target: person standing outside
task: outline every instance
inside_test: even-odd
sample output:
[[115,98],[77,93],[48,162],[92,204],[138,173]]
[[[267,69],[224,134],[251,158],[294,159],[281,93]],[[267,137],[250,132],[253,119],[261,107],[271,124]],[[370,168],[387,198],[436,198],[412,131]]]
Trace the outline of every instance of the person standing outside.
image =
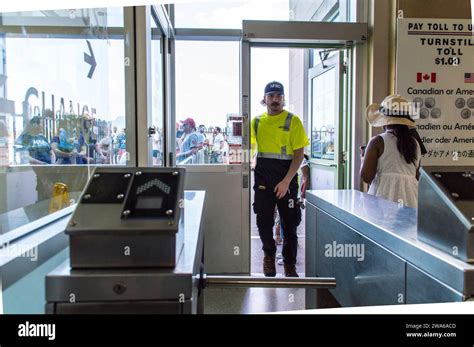
[[103,164],[111,164],[112,156],[113,138],[113,134],[111,130],[110,130],[108,135],[107,135],[99,141],[96,145],[96,152],[98,155],[98,162],[96,163]]
[[195,122],[193,118],[187,118],[182,121],[184,134],[182,136],[182,141],[179,155],[177,157],[177,163],[184,161],[188,157],[194,154],[199,150],[198,145],[199,139],[196,133],[196,129]]
[[198,137],[198,144],[200,148],[202,148],[207,137],[206,134],[206,127],[203,125],[199,125],[198,130],[200,131],[197,133]]
[[123,128],[119,134],[117,136],[117,146],[118,150],[117,157],[117,164],[122,165],[126,164],[127,160],[126,149],[126,128]]
[[309,142],[301,120],[295,115],[284,109],[284,88],[281,83],[274,81],[266,85],[262,102],[267,108],[267,112],[253,119],[251,123],[251,139],[252,149],[257,151],[256,165],[254,170],[255,182],[254,188],[255,194],[253,207],[257,217],[257,225],[263,246],[264,255],[263,266],[264,276],[276,277],[275,255],[276,247],[273,237],[274,216],[275,206],[277,206],[281,222],[281,226],[284,231],[284,240],[282,253],[284,265],[284,273],[286,277],[298,277],[296,270],[297,248],[297,237],[296,230],[301,221],[301,211],[298,203],[298,191],[297,172],[303,160],[305,148]]
[[117,137],[118,135],[118,130],[117,126],[113,126],[112,139],[112,164],[117,164],[118,162],[118,150],[119,152],[118,145]]
[[160,128],[156,126],[156,131],[154,135],[153,136],[153,144],[152,151],[153,161],[153,165],[162,165],[163,163],[163,157],[162,132]]
[[35,116],[26,123],[26,128],[19,137],[14,141],[20,154],[21,164],[31,164],[36,175],[36,179],[37,201],[45,200],[51,198],[51,194],[53,190],[53,182],[45,172],[37,169],[38,165],[47,165],[54,164],[56,161],[55,153],[43,132],[43,119],[39,116]]
[[217,126],[216,126],[213,133],[213,145],[211,157],[211,163],[221,163],[223,162],[222,153],[223,155],[224,145],[224,137],[221,132],[221,128]]
[[30,165],[41,165],[54,164],[56,161],[55,153],[43,132],[43,119],[39,116],[34,116],[27,124],[26,128],[20,136],[14,141],[17,147],[19,152],[23,153],[23,157],[28,158],[20,163],[24,164],[27,161]]

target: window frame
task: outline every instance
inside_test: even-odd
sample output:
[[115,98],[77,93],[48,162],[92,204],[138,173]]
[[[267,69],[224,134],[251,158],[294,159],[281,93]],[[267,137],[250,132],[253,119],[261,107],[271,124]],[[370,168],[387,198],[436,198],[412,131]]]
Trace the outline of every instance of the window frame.
[[[136,51],[134,38],[135,34],[135,21],[134,23],[135,8],[131,7],[123,7],[123,11],[124,27],[108,27],[107,29],[99,28],[99,33],[107,34],[109,39],[119,39],[124,41],[125,46],[124,57],[130,57],[130,68],[125,68],[125,110],[127,134],[127,150],[130,154],[130,159],[126,166],[136,166],[137,150],[135,138],[136,138],[136,127],[135,108],[133,107],[136,103],[135,76],[134,56]],[[89,27],[65,26],[29,26],[13,25],[0,26],[0,32],[2,35],[14,38],[25,38],[25,30],[29,38],[41,38],[80,39],[91,38],[92,32]],[[72,213],[76,205],[74,204],[70,206],[39,218],[24,225],[6,232],[0,235],[0,244],[7,244],[27,235],[33,233],[62,218]],[[9,165],[4,173],[11,173],[20,172],[31,169],[32,165]],[[55,166],[63,167],[66,169],[74,169],[74,165],[34,165],[42,169]],[[103,166],[99,164],[87,165],[76,165],[82,167],[88,167],[90,174],[96,166]],[[8,211],[4,213],[6,215],[13,211]],[[129,46],[125,42],[130,42]]]

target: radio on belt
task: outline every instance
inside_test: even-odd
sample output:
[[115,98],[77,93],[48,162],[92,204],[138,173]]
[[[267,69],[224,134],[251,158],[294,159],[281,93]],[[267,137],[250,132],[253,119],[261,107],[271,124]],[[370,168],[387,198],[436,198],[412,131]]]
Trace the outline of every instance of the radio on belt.
[[93,268],[174,267],[183,247],[184,236],[178,225],[183,222],[184,213],[180,213],[183,203],[184,169],[180,168],[96,168],[83,192],[66,230],[70,238],[70,268]]

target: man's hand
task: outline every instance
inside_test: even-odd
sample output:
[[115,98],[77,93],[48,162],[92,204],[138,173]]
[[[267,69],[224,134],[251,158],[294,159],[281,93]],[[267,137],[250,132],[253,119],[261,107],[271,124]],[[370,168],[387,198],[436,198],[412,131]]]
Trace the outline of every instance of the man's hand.
[[286,181],[287,180],[282,180],[282,181],[278,183],[274,190],[275,193],[277,198],[280,199],[284,197],[288,192],[290,182]]
[[254,171],[256,166],[256,162],[257,158],[256,154],[254,155],[253,155],[250,161],[250,167],[252,171]]
[[303,181],[301,185],[301,198],[304,199],[305,199],[305,193],[307,188],[306,185],[306,180],[303,180]]

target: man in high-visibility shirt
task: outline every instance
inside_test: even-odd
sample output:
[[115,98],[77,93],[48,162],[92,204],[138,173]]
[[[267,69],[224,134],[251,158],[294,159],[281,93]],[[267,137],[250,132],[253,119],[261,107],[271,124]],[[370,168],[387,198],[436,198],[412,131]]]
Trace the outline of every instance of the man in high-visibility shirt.
[[253,119],[251,123],[251,137],[252,149],[257,151],[257,160],[254,172],[255,180],[254,190],[255,194],[253,207],[257,217],[257,225],[263,246],[264,256],[263,269],[265,276],[276,276],[275,256],[276,252],[276,246],[273,237],[274,213],[276,204],[280,215],[281,226],[284,231],[284,240],[282,253],[283,257],[285,277],[299,277],[296,271],[297,245],[297,237],[296,230],[301,221],[301,212],[298,202],[298,190],[297,173],[304,156],[304,147],[310,145],[302,123],[298,117],[283,109],[284,105],[284,88],[281,83],[274,81],[266,85],[262,102],[267,108],[267,112]]

